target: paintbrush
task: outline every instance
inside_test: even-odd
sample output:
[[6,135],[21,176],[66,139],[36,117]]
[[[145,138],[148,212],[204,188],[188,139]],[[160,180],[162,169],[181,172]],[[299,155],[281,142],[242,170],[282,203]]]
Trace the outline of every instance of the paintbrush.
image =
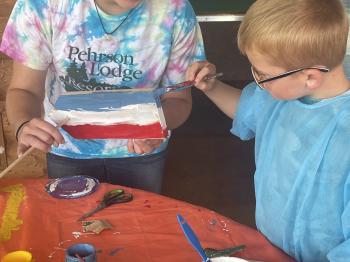
[[[182,91],[183,90],[189,88],[193,86],[195,82],[194,80],[190,81],[187,81],[181,82],[177,84],[165,87],[155,89],[155,97],[159,97],[164,94],[170,92]],[[204,81],[207,81],[221,76],[224,74],[221,72],[213,75],[211,75],[204,77]]]
[[[166,92],[175,91],[180,91],[193,86],[195,82],[194,80],[190,81],[187,81],[179,83],[178,84],[166,87],[165,90]],[[206,81],[222,76],[223,74],[222,72],[207,76],[202,80]]]
[[[28,149],[22,154],[13,162],[5,169],[0,173],[0,179],[4,176],[11,170],[19,163],[28,155],[36,148],[33,147],[31,147]],[[65,118],[57,127],[60,127],[68,122],[69,118]]]

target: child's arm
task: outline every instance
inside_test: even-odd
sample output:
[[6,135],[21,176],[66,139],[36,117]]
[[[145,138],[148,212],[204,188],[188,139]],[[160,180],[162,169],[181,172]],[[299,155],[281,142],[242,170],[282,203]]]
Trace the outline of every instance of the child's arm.
[[236,111],[239,99],[241,94],[241,90],[233,87],[222,82],[218,80],[214,79],[206,81],[204,79],[205,76],[212,75],[216,73],[216,69],[215,65],[205,61],[201,62],[197,62],[191,65],[188,69],[186,73],[186,78],[189,80],[195,80],[195,86],[206,94],[210,100],[216,104],[225,114],[231,118],[235,116]]
[[19,155],[23,153],[31,146],[41,150],[45,152],[49,151],[52,144],[57,145],[64,142],[64,138],[56,128],[41,118],[42,103],[44,95],[44,86],[46,75],[46,71],[41,71],[32,69],[26,66],[14,61],[13,66],[13,72],[11,82],[7,92],[6,101],[6,108],[8,119],[15,131],[18,141],[17,153]]

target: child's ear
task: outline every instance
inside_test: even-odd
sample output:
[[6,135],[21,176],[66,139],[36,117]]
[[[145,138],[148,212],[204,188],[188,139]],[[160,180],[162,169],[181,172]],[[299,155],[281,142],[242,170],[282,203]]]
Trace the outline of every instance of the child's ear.
[[323,73],[320,71],[316,69],[308,69],[303,72],[306,74],[307,79],[305,85],[305,87],[312,90],[315,89],[320,86],[323,80]]

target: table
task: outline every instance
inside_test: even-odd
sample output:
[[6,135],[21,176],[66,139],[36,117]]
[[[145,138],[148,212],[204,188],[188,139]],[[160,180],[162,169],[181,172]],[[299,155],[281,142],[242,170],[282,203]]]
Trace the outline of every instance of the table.
[[[190,245],[181,230],[176,218],[176,214],[181,214],[196,232],[203,247],[224,248],[245,244],[247,248],[236,255],[242,258],[273,262],[294,261],[280,250],[273,246],[257,231],[234,221],[208,209],[159,195],[139,190],[101,183],[97,191],[90,195],[75,199],[60,199],[54,198],[45,191],[44,187],[48,179],[5,179],[0,180],[0,257],[9,252],[16,250],[26,250],[32,253],[36,262],[49,261],[64,261],[64,249],[76,243],[89,243],[94,245],[98,251],[96,260],[105,262],[112,261],[160,261],[164,262],[179,261],[200,261],[199,256]],[[104,230],[100,234],[82,233],[82,224],[76,220],[83,214],[93,208],[102,197],[105,192],[115,188],[122,188],[134,195],[134,201],[111,206],[95,214],[91,219],[106,219],[113,225],[112,229]]]

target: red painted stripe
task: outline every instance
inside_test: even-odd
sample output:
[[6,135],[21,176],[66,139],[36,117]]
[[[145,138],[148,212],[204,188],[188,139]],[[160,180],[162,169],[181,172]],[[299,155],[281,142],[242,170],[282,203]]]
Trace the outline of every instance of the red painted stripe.
[[155,138],[165,138],[168,134],[167,130],[162,130],[160,123],[156,123],[149,125],[133,125],[129,124],[107,125],[89,125],[89,124],[73,126],[63,125],[62,128],[66,131],[73,137],[77,139],[117,139],[136,138],[134,139]]

